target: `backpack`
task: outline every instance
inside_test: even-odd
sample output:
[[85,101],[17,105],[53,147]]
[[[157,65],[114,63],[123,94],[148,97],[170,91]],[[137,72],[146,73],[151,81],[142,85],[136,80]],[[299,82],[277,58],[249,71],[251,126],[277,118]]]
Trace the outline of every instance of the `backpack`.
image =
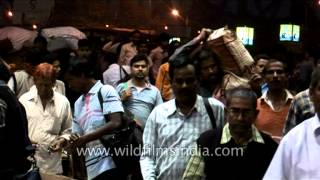
[[[141,127],[136,124],[132,117],[126,113],[122,115],[122,127],[114,132],[113,134],[103,136],[100,140],[104,147],[108,149],[112,156],[114,162],[121,172],[127,174],[137,173],[131,171],[138,168],[136,167],[139,166],[140,154],[134,154],[134,153],[138,147],[140,153],[142,150],[142,137],[143,131]],[[101,87],[98,93],[98,97],[101,108],[103,112],[103,98],[101,92]],[[116,151],[117,149],[126,150],[125,153],[119,156]],[[109,121],[105,115],[106,124]]]

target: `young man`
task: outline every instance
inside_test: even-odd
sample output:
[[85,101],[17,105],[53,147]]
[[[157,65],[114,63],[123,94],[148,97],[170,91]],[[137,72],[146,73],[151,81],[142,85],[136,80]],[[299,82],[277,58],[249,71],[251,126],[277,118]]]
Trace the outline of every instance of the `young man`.
[[118,85],[117,90],[120,96],[124,106],[124,108],[134,115],[135,119],[138,123],[144,127],[148,117],[151,112],[155,107],[163,102],[159,91],[157,88],[145,80],[148,75],[149,71],[149,64],[148,57],[141,54],[139,54],[132,58],[130,63],[131,71],[131,77],[132,77],[129,81],[122,83]]
[[[71,89],[82,94],[75,103],[74,108],[74,120],[72,124],[72,132],[78,134],[80,138],[72,138],[74,148],[75,147],[85,147],[90,150],[97,150],[104,148],[99,139],[105,135],[110,134],[121,126],[121,117],[123,109],[119,96],[113,87],[109,85],[103,85],[101,82],[94,79],[94,71],[89,62],[79,62],[78,64],[72,65],[68,71],[68,77],[67,79]],[[120,179],[122,178],[115,165],[110,155],[100,151],[102,153],[86,153],[85,157],[88,179],[100,180],[105,179]],[[101,92],[103,100],[103,109],[102,111],[98,97],[99,90]]]
[[226,91],[226,103],[225,116],[227,123],[223,129],[210,130],[202,134],[201,135],[197,142],[197,150],[190,159],[184,175],[184,180],[196,180],[205,179],[209,180],[221,177],[225,179],[261,179],[263,176],[277,148],[277,143],[269,136],[257,130],[257,129],[253,124],[259,112],[256,108],[257,104],[256,103],[257,97],[253,90],[243,87],[238,87]]
[[[190,61],[186,55],[180,55],[170,62],[169,72],[172,83],[172,88],[176,98],[159,105],[152,111],[147,121],[143,136],[143,142],[144,144],[140,162],[142,172],[144,180],[174,180],[181,179],[190,156],[190,154],[186,153],[191,151],[196,140],[201,133],[212,128],[213,126],[206,110],[202,96],[197,95],[197,89],[199,86],[198,74],[196,74],[195,66]],[[211,106],[215,120],[216,127],[223,127],[224,121],[223,104],[215,99],[209,98],[209,103]]]
[[118,62],[119,65],[128,65],[130,64],[130,60],[138,53],[137,45],[138,46],[140,40],[142,35],[140,31],[139,30],[135,30],[130,33],[130,42],[127,43],[123,45],[122,46],[121,48],[119,57]]
[[272,135],[274,139],[280,140],[285,122],[286,117],[293,98],[292,94],[286,89],[287,79],[286,74],[285,67],[284,63],[280,61],[275,59],[271,59],[266,65],[263,71],[263,75],[266,83],[267,83],[269,88],[267,92],[263,93],[261,97],[258,100],[257,107],[260,112],[255,123],[256,126],[259,130],[264,131]]
[[283,137],[271,163],[264,177],[264,180],[284,179],[297,180],[308,179],[312,180],[316,179],[320,179],[320,156],[319,152],[320,148],[319,140],[320,132],[320,123],[319,119],[320,111],[320,69],[318,68],[313,72],[309,89],[310,98],[314,105],[316,115],[304,121],[291,130]]

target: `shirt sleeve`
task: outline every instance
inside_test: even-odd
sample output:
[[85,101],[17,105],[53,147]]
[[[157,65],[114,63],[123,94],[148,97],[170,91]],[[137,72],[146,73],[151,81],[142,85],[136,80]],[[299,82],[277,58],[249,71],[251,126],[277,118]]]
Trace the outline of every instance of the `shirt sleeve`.
[[273,180],[278,179],[285,180],[292,179],[292,177],[290,178],[291,161],[290,156],[290,146],[288,146],[288,141],[287,141],[289,138],[285,136],[280,143],[280,144],[268,168],[263,178],[263,180]]
[[108,85],[104,85],[101,91],[103,98],[103,114],[108,114],[118,112],[124,112],[123,106],[119,96],[117,92],[112,86]]
[[6,123],[5,122],[7,109],[7,105],[1,98],[0,100],[0,128],[5,127]]
[[157,88],[155,88],[157,91],[156,97],[156,101],[155,106],[156,106],[163,103],[163,102],[160,92]]
[[197,148],[195,152],[191,157],[187,165],[185,172],[184,172],[182,180],[201,180],[205,179],[204,169],[205,165],[203,157],[202,158],[200,149]]
[[213,113],[216,120],[216,127],[220,127],[222,130],[223,128],[226,123],[224,117],[224,106],[221,102],[214,98],[209,98],[208,100],[213,110]]
[[285,127],[283,131],[283,135],[284,135],[290,131],[291,129],[297,125],[297,119],[296,121],[297,117],[296,118],[297,110],[297,102],[298,101],[294,100],[291,105],[288,112],[285,122]]
[[[71,125],[72,131],[72,133],[76,133],[80,135],[83,135],[84,133],[83,129],[82,129],[77,121],[75,121],[79,118],[76,116],[79,116],[79,112],[78,112],[80,108],[79,107],[79,103],[77,100],[74,105],[74,118]],[[82,98],[82,97],[83,96],[79,97]]]
[[146,125],[143,134],[143,148],[142,153],[140,159],[140,163],[142,175],[144,180],[155,180],[157,179],[156,170],[156,155],[155,151],[157,147],[158,146],[156,141],[157,139],[157,135],[156,128],[157,130],[156,123],[156,109],[151,112],[151,113],[146,123]]
[[68,140],[70,139],[71,130],[72,116],[71,108],[69,103],[70,102],[66,103],[65,111],[64,115],[65,114],[64,118],[62,122],[61,133],[63,135],[59,136],[62,137]]

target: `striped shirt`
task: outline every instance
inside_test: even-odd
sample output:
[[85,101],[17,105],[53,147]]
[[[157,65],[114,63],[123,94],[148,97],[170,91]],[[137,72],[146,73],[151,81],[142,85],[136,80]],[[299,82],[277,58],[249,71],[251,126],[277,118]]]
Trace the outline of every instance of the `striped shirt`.
[[288,114],[286,118],[286,122],[283,135],[284,134],[288,133],[290,130],[303,121],[314,116],[315,112],[314,106],[310,98],[309,93],[309,89],[306,90],[299,93],[295,96],[289,109],[289,110]]
[[[74,120],[72,124],[72,132],[82,135],[90,133],[105,125],[104,115],[117,112],[123,112],[123,108],[119,97],[116,91],[112,86],[108,85],[103,85],[99,80],[90,90],[88,93],[79,97],[75,104]],[[85,156],[86,163],[88,175],[88,179],[92,179],[104,172],[110,169],[115,168],[115,165],[111,157],[106,155],[103,151],[99,151],[103,146],[100,142],[100,140],[96,140],[88,143],[86,145],[87,150],[95,150],[99,153],[86,153]],[[103,112],[102,110],[97,95],[100,89],[103,99]]]
[[[197,95],[197,99],[193,108],[188,115],[183,115],[177,108],[175,99],[159,105],[152,111],[147,121],[143,136],[144,145],[140,161],[141,169],[144,180],[152,180],[156,179],[163,180],[174,180],[181,179],[195,144],[200,134],[212,128],[211,122],[204,105],[203,98]],[[209,98],[209,102],[213,110],[213,113],[215,117],[217,127],[223,128],[224,122],[224,104],[213,98]]]

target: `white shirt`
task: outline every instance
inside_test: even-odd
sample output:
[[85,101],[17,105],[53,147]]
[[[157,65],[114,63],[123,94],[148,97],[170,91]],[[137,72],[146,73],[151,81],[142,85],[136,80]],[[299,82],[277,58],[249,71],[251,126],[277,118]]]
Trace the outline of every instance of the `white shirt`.
[[30,139],[35,142],[39,145],[36,151],[36,156],[37,163],[42,173],[58,174],[62,174],[61,157],[61,153],[49,153],[47,150],[51,142],[58,137],[71,131],[72,115],[70,105],[68,99],[64,96],[60,94],[55,92],[51,101],[49,101],[44,110],[42,104],[42,103],[35,86],[32,86],[28,92],[21,96],[19,100],[25,108],[27,116],[28,122],[28,131]]
[[121,65],[129,65],[132,58],[138,53],[136,45],[135,45],[131,42],[125,44],[121,47],[120,56],[119,54],[118,64]]
[[283,137],[270,165],[263,179],[266,180],[320,180],[320,123],[319,118],[316,114],[315,116],[303,122],[290,131]]
[[[118,64],[114,63],[115,64],[111,64],[108,69],[104,72],[103,73],[103,78],[104,84],[108,84],[116,88],[120,79],[125,77],[125,74],[123,70],[122,70],[120,75],[120,66]],[[131,72],[130,67],[131,66],[123,65],[124,70],[130,75]]]
[[[143,135],[143,141],[144,145],[140,161],[141,170],[144,180],[173,180],[182,179],[183,174],[187,165],[188,161],[191,156],[191,152],[195,146],[196,141],[200,135],[202,133],[212,128],[211,122],[206,110],[202,96],[197,96],[197,99],[193,108],[188,115],[184,115],[176,108],[176,100],[174,99],[159,105],[153,109],[146,123]],[[222,128],[224,124],[224,104],[213,98],[209,98],[209,102],[212,108],[216,121],[216,126]]]

